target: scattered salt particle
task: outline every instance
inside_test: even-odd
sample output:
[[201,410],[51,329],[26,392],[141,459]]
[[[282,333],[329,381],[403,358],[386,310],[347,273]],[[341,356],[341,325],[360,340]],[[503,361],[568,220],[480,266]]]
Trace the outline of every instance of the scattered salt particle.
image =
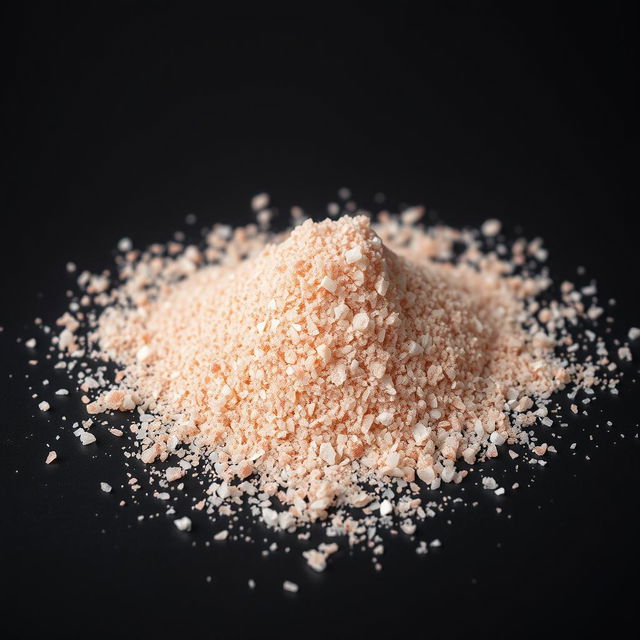
[[495,219],[488,219],[481,225],[481,230],[484,236],[491,237],[497,235],[501,230],[501,224],[499,220]]
[[89,433],[85,431],[84,431],[80,434],[79,438],[81,443],[85,446],[96,442],[96,437],[91,433]]
[[133,246],[131,239],[127,237],[122,237],[118,242],[117,247],[120,252],[126,253],[132,250]]
[[490,436],[490,442],[498,446],[503,445],[506,440],[506,439],[502,434],[497,431],[494,431]]
[[380,507],[379,509],[381,516],[385,516],[391,514],[393,511],[393,506],[389,500],[384,500],[380,503]]
[[100,485],[101,490],[106,493],[110,493],[112,490],[112,486],[105,482],[101,482]]
[[170,467],[166,469],[165,475],[168,482],[172,482],[177,480],[183,477],[185,473],[183,469],[179,467]]
[[306,560],[309,567],[318,572],[324,571],[326,567],[326,555],[320,551],[312,549],[307,551],[303,552],[303,556]]
[[400,525],[401,530],[406,534],[408,535],[412,535],[414,534],[416,530],[416,526],[414,523],[410,522],[405,522]]
[[629,348],[627,347],[620,347],[617,352],[619,359],[625,361],[632,361],[632,354]]
[[508,452],[510,457],[513,459],[515,459],[519,457],[519,454],[512,450],[509,450]]
[[298,585],[296,583],[286,580],[283,583],[283,589],[288,592],[293,593],[297,593],[299,589]]
[[65,396],[69,395],[69,391],[67,389],[63,388],[56,390],[55,394],[61,396]]
[[36,347],[36,341],[33,337],[25,342],[25,346],[32,349]]
[[50,406],[48,402],[46,401],[41,401],[38,405],[38,406],[41,411],[48,411],[50,408]]
[[407,225],[411,225],[416,223],[422,218],[425,212],[425,208],[422,206],[415,206],[405,209],[401,214],[401,218],[403,223]]
[[576,448],[577,442],[576,444],[575,442],[570,445],[570,449],[573,450]]
[[228,530],[222,530],[217,533],[213,536],[214,540],[219,541],[223,541],[227,539],[229,534]]
[[416,553],[419,555],[424,555],[428,553],[428,549],[427,544],[425,541],[421,541],[416,549]]
[[640,328],[633,327],[629,329],[628,336],[629,340],[633,341],[639,338],[640,338]]
[[496,488],[494,493],[499,496],[504,495],[505,491],[506,490],[502,487]]
[[253,211],[257,212],[269,206],[270,201],[270,197],[268,193],[263,193],[265,192],[254,195],[251,201],[251,206]]
[[482,480],[482,484],[484,489],[490,490],[494,490],[498,487],[497,483],[495,479],[491,477],[483,477]]
[[430,547],[435,548],[441,547],[442,545],[441,541],[438,539],[433,539],[429,544]]
[[253,590],[255,588],[256,584],[254,580],[249,578],[248,583],[249,588]]
[[389,426],[392,423],[393,419],[393,414],[387,411],[380,413],[376,418],[379,423],[385,426]]
[[45,461],[46,464],[50,464],[54,461],[55,461],[57,457],[57,453],[53,450],[49,452]]
[[191,531],[192,523],[191,519],[185,515],[184,517],[174,520],[174,524],[178,530],[187,532]]
[[264,521],[267,526],[275,526],[278,522],[278,513],[274,510],[270,508],[266,507],[262,509],[262,516]]

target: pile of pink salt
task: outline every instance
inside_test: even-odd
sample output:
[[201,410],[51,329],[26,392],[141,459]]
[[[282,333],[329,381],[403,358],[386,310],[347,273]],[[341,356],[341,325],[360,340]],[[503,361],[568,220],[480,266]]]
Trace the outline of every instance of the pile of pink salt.
[[[582,354],[574,329],[582,321],[595,321],[603,311],[568,283],[563,283],[559,300],[539,297],[551,284],[541,269],[527,270],[531,261],[546,258],[540,243],[517,240],[509,250],[485,250],[478,233],[413,226],[421,211],[412,208],[398,218],[383,213],[375,225],[364,215],[314,223],[298,213],[294,230],[276,236],[254,225],[234,230],[219,226],[209,233],[205,248],[173,242],[137,253],[127,244],[119,261],[119,282],[111,287],[108,274],[79,274],[83,293],[57,323],[63,328],[56,341],[61,365],[76,377],[89,413],[132,412],[135,454],[160,476],[160,489],[168,489],[189,473],[207,479],[195,508],[230,517],[244,501],[266,525],[292,531],[299,525],[328,518],[332,529],[363,540],[363,526],[402,518],[401,530],[415,532],[413,520],[430,515],[421,488],[437,489],[443,481],[457,483],[486,459],[506,455],[507,448],[522,444],[539,457],[554,449],[530,436],[530,428],[552,424],[549,409],[552,393],[569,388],[616,390],[617,372],[601,339],[588,330],[586,340],[594,343],[596,357]],[[483,235],[493,238],[500,228],[495,220],[483,225]],[[112,380],[101,363],[114,362],[118,371]]]

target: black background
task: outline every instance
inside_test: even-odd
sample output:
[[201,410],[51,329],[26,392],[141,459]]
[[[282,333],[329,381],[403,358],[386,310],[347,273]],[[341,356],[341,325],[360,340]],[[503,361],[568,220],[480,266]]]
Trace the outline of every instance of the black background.
[[[261,547],[229,543],[204,546],[212,531],[196,518],[193,534],[180,534],[165,517],[137,522],[137,514],[154,512],[152,506],[118,508],[124,478],[119,450],[102,437],[97,448],[81,447],[60,418],[80,415],[75,399],[59,400],[48,417],[37,411],[25,383],[27,352],[15,339],[32,335],[35,314],[50,322],[62,311],[68,259],[84,268],[105,269],[117,240],[126,234],[139,245],[166,240],[194,212],[201,222],[247,222],[251,195],[266,189],[282,212],[295,203],[318,214],[345,184],[366,205],[381,191],[395,204],[423,202],[449,225],[477,225],[490,216],[504,220],[508,232],[545,237],[554,274],[573,279],[578,263],[597,279],[604,299],[616,298],[620,332],[639,324],[637,251],[636,14],[612,2],[594,8],[515,3],[518,8],[487,3],[345,4],[334,10],[324,4],[217,7],[215,3],[17,3],[3,9],[3,215],[0,420],[2,580],[10,588],[1,601],[3,627],[18,637],[116,634],[120,637],[162,637],[185,632],[198,637],[274,637],[294,633],[313,637],[331,631],[339,637],[392,636],[414,630],[415,637],[593,635],[597,628],[609,634],[635,620],[638,568],[637,415],[632,367],[620,400],[601,400],[589,418],[572,419],[558,456],[544,469],[526,470],[536,483],[502,499],[483,496],[477,509],[462,509],[423,528],[426,538],[441,537],[443,548],[419,559],[407,538],[390,541],[378,574],[367,557],[340,552],[325,575],[312,574],[300,559],[300,546],[291,542],[292,552],[261,558]],[[45,467],[46,443],[56,443],[60,463]],[[281,592],[284,578],[301,584],[297,596]],[[99,491],[100,480],[115,485],[112,496]],[[497,464],[495,477],[516,478]],[[246,587],[248,577],[258,582],[254,593]],[[613,419],[614,429],[594,428]],[[463,496],[481,495],[470,485]],[[577,440],[576,456],[566,449]]]

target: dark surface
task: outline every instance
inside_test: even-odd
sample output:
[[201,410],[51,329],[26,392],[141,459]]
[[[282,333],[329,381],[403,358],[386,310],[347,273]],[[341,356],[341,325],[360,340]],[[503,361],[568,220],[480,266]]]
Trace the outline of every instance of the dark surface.
[[[125,478],[118,449],[103,437],[97,448],[80,446],[60,417],[81,415],[75,399],[58,400],[48,417],[38,412],[25,383],[27,350],[14,339],[34,335],[34,315],[51,322],[62,311],[68,259],[90,269],[105,268],[118,238],[128,235],[139,245],[168,239],[191,212],[203,223],[247,221],[248,199],[266,189],[284,211],[294,203],[319,212],[344,184],[364,203],[380,190],[396,202],[424,202],[450,225],[478,224],[488,217],[504,219],[507,229],[545,238],[557,278],[574,278],[578,263],[598,280],[603,299],[616,298],[620,331],[640,324],[638,305],[636,158],[635,126],[637,79],[633,63],[636,16],[613,5],[576,12],[531,6],[518,14],[479,3],[472,9],[455,2],[421,13],[395,2],[392,14],[366,7],[304,13],[294,7],[221,14],[178,3],[105,3],[71,6],[67,3],[25,4],[6,12],[2,196],[3,224],[0,389],[2,441],[0,445],[2,580],[10,589],[1,602],[3,626],[14,637],[116,634],[120,637],[283,637],[294,632],[314,637],[329,630],[341,637],[393,637],[414,628],[415,637],[505,636],[612,633],[636,618],[638,558],[638,387],[631,385],[632,367],[619,400],[604,400],[564,430],[561,451],[545,469],[527,470],[518,480],[535,483],[501,499],[483,495],[477,508],[459,508],[449,519],[437,518],[424,535],[443,539],[443,548],[420,559],[406,538],[388,542],[381,573],[373,571],[369,558],[341,552],[324,575],[315,575],[301,562],[299,545],[265,559],[259,555],[264,545],[204,544],[212,532],[198,519],[193,534],[180,534],[165,517],[137,522],[137,514],[155,511],[148,501],[140,507],[118,508]],[[510,484],[517,475],[500,462],[494,474]],[[44,466],[48,442],[59,452],[59,464]],[[297,596],[281,592],[283,578],[300,583]],[[114,494],[100,493],[99,481],[111,482]],[[246,587],[248,577],[257,580],[255,593]],[[480,495],[471,485],[460,496]],[[594,428],[612,419],[614,429]],[[575,457],[566,447],[577,440]]]

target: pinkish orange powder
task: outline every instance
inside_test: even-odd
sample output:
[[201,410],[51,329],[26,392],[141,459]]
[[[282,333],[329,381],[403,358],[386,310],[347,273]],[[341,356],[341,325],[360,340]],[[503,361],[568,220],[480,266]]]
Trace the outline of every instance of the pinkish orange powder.
[[[436,489],[444,482],[463,482],[469,465],[506,454],[509,445],[524,444],[542,457],[548,448],[530,444],[526,428],[550,422],[547,406],[553,393],[572,385],[615,389],[616,379],[606,374],[607,357],[598,364],[578,359],[567,326],[588,315],[581,297],[567,283],[560,300],[541,301],[538,297],[551,283],[546,276],[519,270],[529,257],[545,258],[540,245],[517,240],[507,258],[483,249],[480,235],[441,227],[429,229],[414,226],[421,212],[415,207],[399,218],[383,215],[375,225],[364,215],[314,223],[297,214],[298,227],[278,236],[252,225],[232,231],[218,226],[208,236],[207,246],[157,245],[142,253],[128,250],[120,261],[120,284],[111,289],[107,277],[81,273],[79,283],[103,311],[88,318],[72,312],[62,317],[58,347],[72,358],[86,354],[118,364],[116,380],[110,383],[98,366],[93,377],[83,373],[78,385],[94,399],[86,402],[89,414],[116,411],[134,412],[137,454],[148,466],[170,460],[163,482],[175,482],[194,469],[210,479],[198,508],[228,516],[244,500],[268,526],[290,530],[317,520],[327,521],[357,538],[358,520],[389,522],[394,515],[404,519],[401,530],[414,533],[413,519],[426,517],[420,485]],[[324,551],[308,554],[315,568],[324,567]],[[491,239],[501,230],[496,220],[482,227]],[[454,256],[454,243],[464,245],[462,255]],[[91,328],[86,339],[77,329],[83,325]],[[394,486],[393,501],[386,490]]]

